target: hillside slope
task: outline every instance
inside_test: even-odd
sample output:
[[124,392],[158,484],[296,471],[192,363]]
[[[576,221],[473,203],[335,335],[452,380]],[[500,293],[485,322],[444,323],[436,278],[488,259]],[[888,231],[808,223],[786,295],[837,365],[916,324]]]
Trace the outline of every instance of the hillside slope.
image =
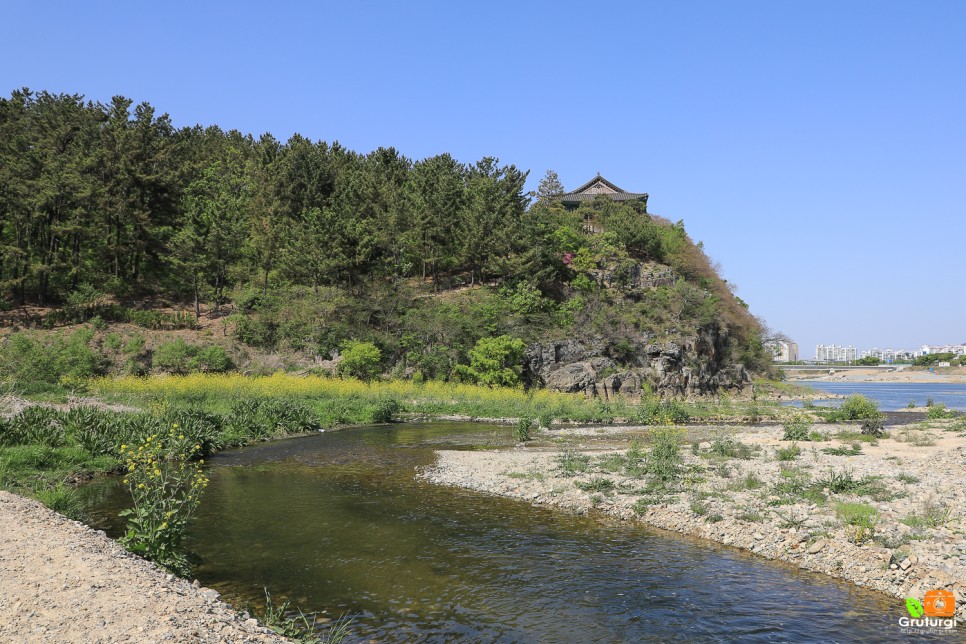
[[[118,96],[108,105],[86,102],[79,96],[17,91],[0,103],[0,307],[6,327],[55,329],[53,336],[8,335],[0,351],[0,378],[37,377],[31,363],[46,364],[42,378],[53,383],[94,373],[283,368],[335,368],[348,349],[368,360],[364,374],[381,372],[400,377],[476,380],[488,384],[526,383],[591,394],[636,393],[649,388],[663,394],[690,395],[740,388],[751,373],[769,368],[759,325],[678,224],[647,214],[643,204],[596,199],[569,211],[545,191],[535,204],[524,190],[527,173],[489,157],[464,165],[446,154],[413,161],[390,147],[364,154],[296,135],[284,143],[211,127],[173,128],[167,116]],[[64,330],[79,323],[93,329],[70,335]],[[145,334],[113,323],[154,330]]]

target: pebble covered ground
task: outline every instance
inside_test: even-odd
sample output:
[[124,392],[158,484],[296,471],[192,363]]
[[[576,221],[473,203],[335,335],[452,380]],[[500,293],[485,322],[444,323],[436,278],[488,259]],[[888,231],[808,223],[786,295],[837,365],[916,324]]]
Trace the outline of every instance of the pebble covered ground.
[[287,641],[220,600],[217,592],[174,576],[133,555],[102,533],[60,515],[34,501],[0,490],[0,642],[207,642],[254,643]]
[[[825,440],[796,442],[799,454],[791,460],[778,460],[778,450],[790,448],[781,426],[687,428],[694,442],[681,445],[684,464],[676,488],[668,492],[646,491],[646,475],[620,467],[633,439],[648,436],[649,428],[570,428],[540,432],[535,442],[500,451],[437,451],[437,463],[419,474],[433,483],[462,487],[583,513],[600,512],[725,544],[853,582],[898,597],[922,597],[927,590],[943,588],[955,591],[958,605],[957,618],[966,618],[966,435],[953,420],[888,427],[889,435],[872,443],[853,440],[858,426],[812,425]],[[867,529],[849,524],[857,507]],[[836,480],[851,490],[836,491]],[[564,467],[565,458],[581,467]]]

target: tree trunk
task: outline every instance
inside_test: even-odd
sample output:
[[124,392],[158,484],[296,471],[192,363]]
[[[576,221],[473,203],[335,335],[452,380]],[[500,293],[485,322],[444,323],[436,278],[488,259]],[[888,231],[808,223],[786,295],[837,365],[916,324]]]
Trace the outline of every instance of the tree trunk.
[[195,272],[193,281],[194,291],[194,303],[196,318],[196,322],[200,320],[200,310],[199,293],[198,276]]

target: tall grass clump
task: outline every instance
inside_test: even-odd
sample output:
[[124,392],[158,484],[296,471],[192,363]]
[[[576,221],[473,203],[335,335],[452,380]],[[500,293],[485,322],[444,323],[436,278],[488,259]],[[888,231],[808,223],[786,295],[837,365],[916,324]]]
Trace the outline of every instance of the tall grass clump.
[[310,619],[299,607],[292,608],[289,600],[277,605],[265,587],[265,606],[260,616],[260,621],[266,626],[275,632],[284,637],[303,644],[337,644],[348,636],[353,619],[345,614],[331,624],[325,634],[320,636],[316,633],[319,627],[317,616],[313,614]]
[[519,418],[515,428],[515,436],[518,441],[523,442],[531,441],[534,422],[532,418],[525,416],[520,418]]

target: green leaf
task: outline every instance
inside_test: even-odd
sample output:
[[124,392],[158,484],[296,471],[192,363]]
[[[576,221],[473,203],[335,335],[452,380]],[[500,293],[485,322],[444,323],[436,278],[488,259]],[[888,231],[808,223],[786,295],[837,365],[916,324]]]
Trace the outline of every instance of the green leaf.
[[918,599],[909,597],[906,601],[906,606],[908,611],[913,618],[917,618],[921,617],[924,613],[924,609],[921,603]]

